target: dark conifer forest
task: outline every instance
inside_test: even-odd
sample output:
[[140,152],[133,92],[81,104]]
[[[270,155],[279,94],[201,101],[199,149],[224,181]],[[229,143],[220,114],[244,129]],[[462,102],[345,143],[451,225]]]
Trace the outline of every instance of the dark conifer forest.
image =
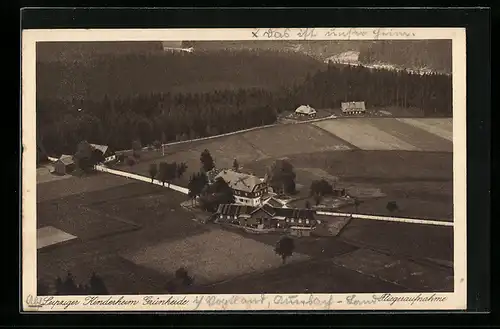
[[155,53],[99,56],[85,61],[67,61],[37,62],[37,132],[49,154],[74,153],[77,145],[81,140],[108,145],[116,150],[130,149],[133,141],[139,139],[143,146],[158,140],[167,142],[204,137],[274,123],[280,113],[293,110],[301,104],[308,104],[316,108],[339,108],[342,101],[365,100],[367,108],[392,106],[421,109],[425,116],[452,116],[452,81],[450,75],[419,75],[403,72],[374,70],[361,67],[327,65],[302,54],[290,54],[268,51],[226,51],[215,53],[179,53],[159,56]]

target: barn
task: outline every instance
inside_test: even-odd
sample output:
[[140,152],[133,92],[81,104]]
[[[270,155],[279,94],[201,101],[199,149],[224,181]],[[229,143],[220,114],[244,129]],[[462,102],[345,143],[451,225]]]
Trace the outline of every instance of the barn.
[[68,173],[71,173],[75,168],[75,163],[72,156],[70,155],[62,155],[54,164],[54,173],[55,173],[59,175],[64,175]]
[[350,102],[342,102],[341,105],[342,114],[347,115],[355,115],[362,114],[366,113],[365,101],[352,101]]

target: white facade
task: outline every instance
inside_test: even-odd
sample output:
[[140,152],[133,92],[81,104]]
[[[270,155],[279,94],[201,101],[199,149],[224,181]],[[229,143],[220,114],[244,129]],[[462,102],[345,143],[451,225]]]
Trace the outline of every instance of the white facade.
[[308,105],[300,105],[295,111],[296,114],[305,115],[314,115],[317,113],[316,110]]
[[254,207],[259,206],[262,204],[262,200],[261,197],[256,197],[252,198],[248,197],[234,195],[235,202],[236,204],[252,206]]

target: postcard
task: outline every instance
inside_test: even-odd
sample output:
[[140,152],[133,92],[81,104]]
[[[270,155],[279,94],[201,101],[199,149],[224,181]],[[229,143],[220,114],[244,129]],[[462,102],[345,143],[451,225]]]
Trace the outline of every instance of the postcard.
[[23,312],[82,311],[146,311],[455,310],[466,309],[466,73],[465,28],[331,28],[38,30],[22,31],[22,290]]

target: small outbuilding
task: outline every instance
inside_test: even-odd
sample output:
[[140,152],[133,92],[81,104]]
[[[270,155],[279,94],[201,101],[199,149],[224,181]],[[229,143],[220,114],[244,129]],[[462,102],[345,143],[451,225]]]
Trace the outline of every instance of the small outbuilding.
[[60,175],[64,175],[70,173],[74,170],[76,166],[73,157],[70,155],[62,155],[54,164],[54,173]]
[[307,116],[312,117],[316,116],[317,112],[316,110],[308,105],[301,105],[295,110],[295,114],[301,116]]

